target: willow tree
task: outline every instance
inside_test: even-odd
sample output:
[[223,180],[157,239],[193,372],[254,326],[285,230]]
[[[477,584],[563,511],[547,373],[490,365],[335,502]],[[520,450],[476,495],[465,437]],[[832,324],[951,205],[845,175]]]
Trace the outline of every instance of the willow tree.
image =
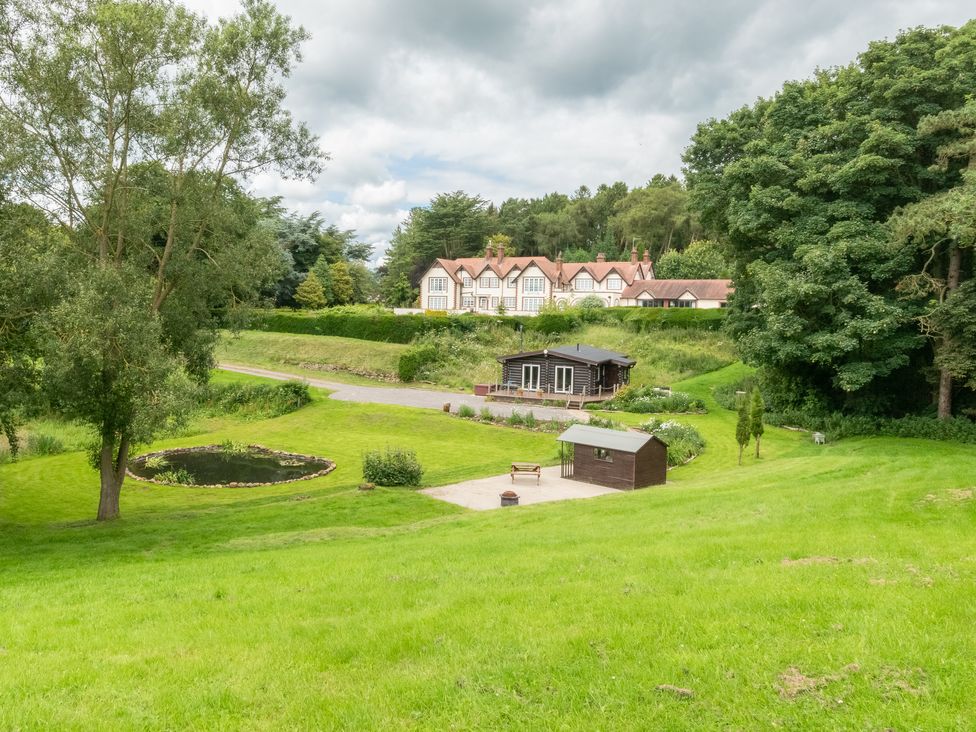
[[187,376],[205,380],[212,361],[216,312],[252,297],[275,262],[273,240],[256,234],[239,184],[255,172],[276,171],[285,176],[314,178],[324,158],[315,137],[286,111],[282,81],[300,59],[300,45],[308,36],[263,0],[245,0],[239,14],[212,23],[166,0],[7,0],[0,8],[0,130],[11,195],[43,208],[85,260],[62,300],[39,330],[45,348],[45,379],[54,400],[64,413],[91,425],[98,435],[95,456],[101,478],[98,519],[116,519],[127,457],[133,442],[148,440],[177,415]]

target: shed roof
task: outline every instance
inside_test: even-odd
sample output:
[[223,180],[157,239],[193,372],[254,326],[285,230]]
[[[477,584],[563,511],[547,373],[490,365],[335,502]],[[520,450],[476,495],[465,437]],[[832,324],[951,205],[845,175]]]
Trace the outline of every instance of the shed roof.
[[610,362],[627,367],[633,366],[637,363],[624,354],[581,344],[577,344],[573,346],[560,346],[541,350],[518,353],[499,357],[497,360],[501,362],[517,358],[537,356],[546,354],[553,355],[589,364],[598,364]]
[[651,440],[656,440],[664,444],[662,440],[654,435],[628,431],[627,432],[578,424],[574,424],[557,438],[558,441],[567,442],[631,453],[636,453]]

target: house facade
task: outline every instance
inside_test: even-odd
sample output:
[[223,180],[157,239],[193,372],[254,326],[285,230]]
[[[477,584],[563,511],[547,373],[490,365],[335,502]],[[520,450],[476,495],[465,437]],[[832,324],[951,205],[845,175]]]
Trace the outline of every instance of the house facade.
[[[593,296],[600,298],[606,306],[650,306],[667,307],[724,307],[730,288],[729,280],[656,280],[648,250],[641,259],[633,247],[629,261],[607,261],[601,253],[593,263],[564,263],[560,253],[554,262],[546,257],[507,257],[503,246],[496,250],[489,244],[483,258],[437,259],[420,280],[420,308],[427,310],[528,315],[538,313],[548,302],[560,307],[574,306],[585,298]],[[659,284],[680,282],[684,285],[672,286]]]

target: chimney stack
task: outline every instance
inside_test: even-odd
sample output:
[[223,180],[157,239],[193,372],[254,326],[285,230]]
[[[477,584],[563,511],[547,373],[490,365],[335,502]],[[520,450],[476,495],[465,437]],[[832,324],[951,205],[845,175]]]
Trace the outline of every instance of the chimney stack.
[[504,243],[499,243],[497,250],[497,258],[499,263],[503,261],[505,253]]
[[491,260],[493,256],[493,248],[490,242],[486,245],[486,249],[485,260]]
[[603,252],[599,252],[601,253],[598,253],[596,258],[596,262],[601,263],[605,262],[606,260],[605,254]]
[[635,244],[633,244],[631,252],[630,261],[632,265],[636,265],[638,261],[638,252]]
[[560,250],[557,254],[555,262],[556,268],[556,284],[561,286],[562,282],[563,264],[562,252]]
[[645,249],[643,255],[643,263],[648,266],[651,262],[648,249]]

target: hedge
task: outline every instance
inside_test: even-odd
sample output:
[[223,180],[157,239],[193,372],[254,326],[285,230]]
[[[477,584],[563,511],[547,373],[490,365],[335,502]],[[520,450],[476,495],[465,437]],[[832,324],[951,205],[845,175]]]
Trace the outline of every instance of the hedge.
[[785,410],[781,412],[767,412],[765,419],[771,425],[796,427],[825,433],[829,441],[850,437],[867,436],[882,436],[926,439],[967,443],[976,443],[976,422],[965,417],[955,417],[943,420],[925,416],[908,416],[897,418],[890,418],[863,416],[849,416],[836,413],[824,415],[813,415],[797,410]]
[[726,316],[723,309],[704,310],[680,308],[616,308],[589,309],[583,313],[574,309],[556,312],[550,311],[527,317],[471,314],[438,316],[425,314],[395,315],[389,312],[351,312],[347,309],[326,310],[311,312],[286,310],[260,311],[255,314],[249,327],[254,330],[299,334],[338,336],[367,340],[406,344],[412,342],[418,335],[439,330],[471,331],[481,326],[493,324],[516,328],[521,324],[526,330],[552,334],[571,332],[580,326],[581,322],[618,322],[634,332],[643,332],[659,328],[688,328],[714,330],[720,328]]

